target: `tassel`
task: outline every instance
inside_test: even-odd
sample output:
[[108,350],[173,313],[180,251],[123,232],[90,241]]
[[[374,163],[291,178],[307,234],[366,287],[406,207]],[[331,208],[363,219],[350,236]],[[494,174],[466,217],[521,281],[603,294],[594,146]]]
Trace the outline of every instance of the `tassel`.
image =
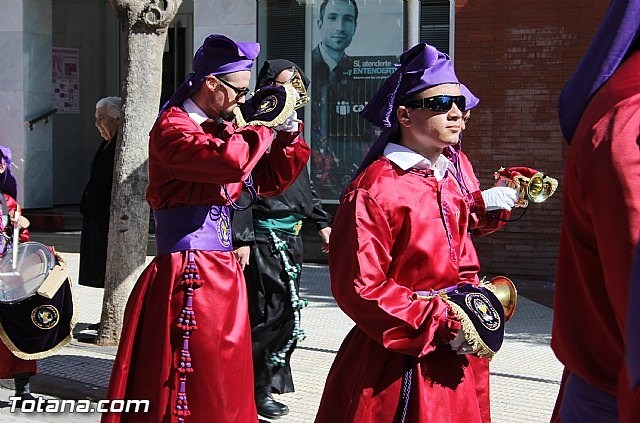
[[180,357],[176,371],[179,376],[179,389],[176,398],[176,404],[173,414],[178,417],[177,420],[180,423],[185,423],[185,417],[190,415],[187,398],[186,391],[187,374],[192,373],[193,370],[189,348],[189,340],[191,336],[191,331],[197,330],[197,323],[193,304],[195,289],[202,286],[203,282],[200,278],[195,261],[195,255],[193,251],[188,251],[188,257],[187,264],[181,278],[181,284],[185,290],[185,303],[178,318],[176,323],[177,327],[183,331],[183,343],[180,353]]

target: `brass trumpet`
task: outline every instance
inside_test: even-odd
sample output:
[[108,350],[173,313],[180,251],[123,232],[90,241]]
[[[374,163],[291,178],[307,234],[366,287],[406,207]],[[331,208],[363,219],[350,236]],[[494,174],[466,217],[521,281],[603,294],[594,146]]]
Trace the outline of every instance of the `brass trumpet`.
[[302,78],[300,74],[296,68],[293,68],[293,74],[290,80],[285,84],[291,84],[295,90],[298,96],[294,105],[294,110],[305,106],[309,101],[309,97]]
[[[501,304],[504,310],[505,321],[509,320],[515,311],[517,303],[517,290],[515,284],[508,278],[504,276],[497,276],[488,281],[483,277],[478,286],[492,292]],[[445,289],[425,291],[416,291],[413,295],[412,299],[430,300],[437,296],[444,296],[444,298],[448,298],[452,291],[458,293],[457,289],[459,284]]]
[[291,115],[293,111],[308,104],[309,100],[303,79],[296,68],[292,68],[293,74],[289,80],[279,85],[267,85],[260,88],[250,97],[243,103],[232,110],[237,124],[241,127],[249,125],[260,125],[270,127],[275,127],[283,123]]
[[515,311],[517,303],[517,290],[514,283],[508,278],[504,276],[497,276],[492,278],[490,282],[480,285],[484,286],[492,292],[498,298],[504,309],[505,320],[509,320]]
[[515,189],[518,194],[518,199],[516,202],[516,207],[526,208],[529,200],[535,203],[540,203],[545,201],[554,194],[558,186],[558,180],[545,175],[537,170],[524,167],[510,167],[509,169],[501,168],[494,173],[494,177],[497,181],[496,186],[507,186]]

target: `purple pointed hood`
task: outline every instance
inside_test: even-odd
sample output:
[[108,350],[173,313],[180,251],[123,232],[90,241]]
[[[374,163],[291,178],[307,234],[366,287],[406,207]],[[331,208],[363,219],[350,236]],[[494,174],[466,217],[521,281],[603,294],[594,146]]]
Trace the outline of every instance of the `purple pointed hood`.
[[610,5],[590,46],[575,72],[562,90],[559,100],[559,116],[561,129],[566,140],[570,143],[582,115],[590,100],[595,93],[611,76],[627,56],[629,52],[638,47],[638,39],[640,31],[640,0],[613,0]]
[[465,96],[468,110],[474,107],[479,103],[479,99],[465,86],[459,82],[454,70],[453,65],[448,55],[425,43],[421,43],[402,53],[400,60],[400,64],[398,68],[382,85],[361,113],[362,116],[373,124],[383,129],[382,133],[370,148],[358,169],[353,175],[352,180],[382,154],[391,136],[398,132],[398,125],[395,113],[397,107],[403,99],[437,85],[451,83],[460,84],[461,93]]
[[213,34],[207,37],[194,56],[192,71],[187,77],[184,83],[179,87],[162,107],[160,113],[170,107],[182,104],[185,100],[193,95],[202,84],[207,76],[224,74],[246,70],[251,70],[254,60],[258,56],[260,49],[260,44],[252,42],[236,42],[223,35]]

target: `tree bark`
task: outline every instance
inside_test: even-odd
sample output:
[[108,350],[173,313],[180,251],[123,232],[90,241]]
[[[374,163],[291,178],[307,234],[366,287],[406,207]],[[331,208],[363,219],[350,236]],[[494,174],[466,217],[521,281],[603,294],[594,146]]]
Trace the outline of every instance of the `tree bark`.
[[123,107],[123,124],[117,138],[110,215],[110,222],[104,297],[100,329],[97,341],[98,345],[117,345],[123,325],[124,308],[132,288],[143,269],[147,251],[149,208],[145,196],[148,183],[148,134],[157,116],[161,92],[162,58],[168,26],[175,16],[182,0],[109,0],[126,32],[127,46],[125,69],[122,91]]

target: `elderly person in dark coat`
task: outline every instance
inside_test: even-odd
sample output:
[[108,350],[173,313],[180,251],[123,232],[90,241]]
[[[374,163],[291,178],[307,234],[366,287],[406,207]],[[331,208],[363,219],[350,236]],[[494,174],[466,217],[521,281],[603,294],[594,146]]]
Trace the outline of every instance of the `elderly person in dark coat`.
[[79,284],[93,287],[104,288],[108,239],[110,205],[117,132],[122,119],[121,114],[121,97],[106,97],[101,99],[96,103],[95,124],[103,140],[94,157],[91,167],[90,178],[82,197],[80,209],[83,217],[79,278]]

